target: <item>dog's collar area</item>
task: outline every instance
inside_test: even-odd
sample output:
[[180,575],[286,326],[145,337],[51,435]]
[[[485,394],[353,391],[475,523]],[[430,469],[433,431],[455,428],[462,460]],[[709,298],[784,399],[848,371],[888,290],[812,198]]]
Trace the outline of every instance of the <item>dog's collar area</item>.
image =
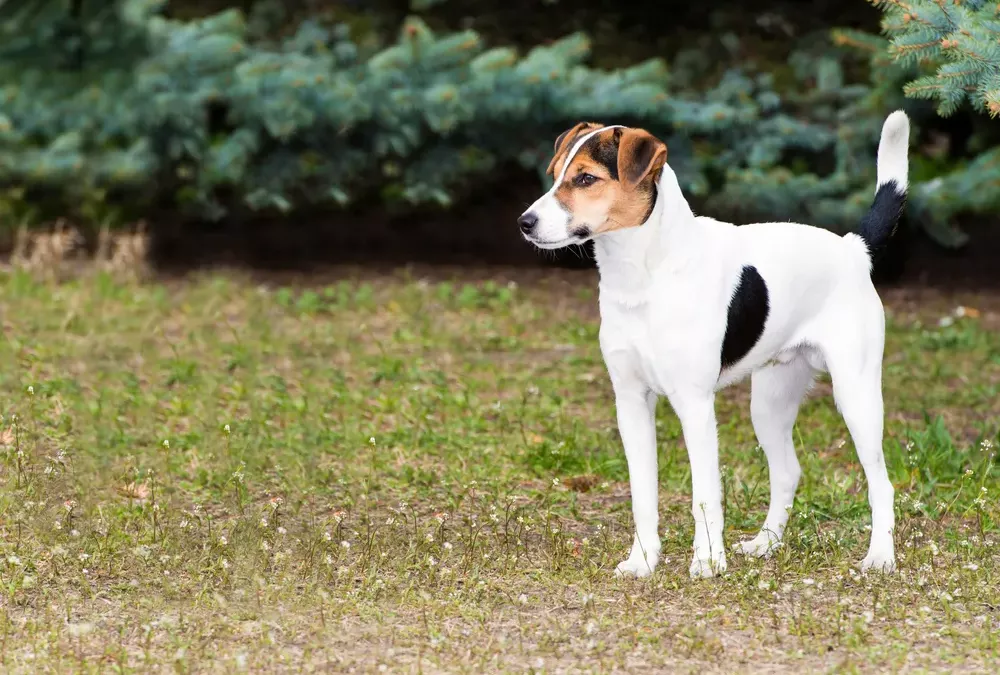
[[650,220],[655,210],[658,198],[659,198],[659,188],[655,180],[652,187],[652,198],[650,201],[649,207],[639,227],[646,225]]

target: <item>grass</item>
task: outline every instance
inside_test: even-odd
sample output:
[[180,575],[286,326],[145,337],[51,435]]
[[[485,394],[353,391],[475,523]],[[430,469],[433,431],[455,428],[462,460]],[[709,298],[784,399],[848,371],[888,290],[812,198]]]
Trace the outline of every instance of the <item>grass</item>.
[[[653,668],[674,672],[754,670],[773,672],[995,672],[1000,665],[1000,472],[992,462],[1000,428],[1000,336],[993,313],[939,321],[957,299],[888,293],[889,332],[885,363],[886,455],[897,494],[899,573],[888,578],[856,572],[867,545],[868,509],[863,475],[824,380],[803,407],[795,433],[804,475],[783,548],[768,562],[732,556],[723,578],[696,582],[687,577],[692,532],[688,467],[678,422],[665,403],[658,409],[663,563],[650,580],[613,579],[611,570],[627,554],[631,533],[626,467],[614,423],[613,401],[598,349],[593,273],[552,274],[517,285],[488,280],[422,280],[405,273],[315,287],[263,285],[237,275],[218,274],[139,285],[96,274],[57,284],[10,271],[0,274],[0,456],[0,669],[6,672],[268,671],[401,672],[625,672]],[[749,422],[746,384],[720,395],[718,410],[726,497],[727,545],[759,528],[767,508],[767,467]]]

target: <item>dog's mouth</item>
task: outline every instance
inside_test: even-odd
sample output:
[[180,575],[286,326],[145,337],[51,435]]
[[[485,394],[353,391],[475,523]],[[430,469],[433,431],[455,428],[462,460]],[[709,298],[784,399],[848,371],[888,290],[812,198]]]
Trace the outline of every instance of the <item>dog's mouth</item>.
[[570,233],[570,236],[560,240],[552,241],[546,241],[537,239],[529,235],[524,235],[525,240],[541,249],[548,250],[553,250],[576,244],[583,244],[590,238],[592,233],[590,228],[586,226],[575,227]]

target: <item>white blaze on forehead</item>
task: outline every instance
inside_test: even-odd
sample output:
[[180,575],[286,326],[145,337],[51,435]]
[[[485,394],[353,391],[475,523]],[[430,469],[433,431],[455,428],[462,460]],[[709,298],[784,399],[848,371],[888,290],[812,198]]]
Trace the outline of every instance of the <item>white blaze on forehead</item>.
[[558,178],[554,183],[550,191],[551,192],[555,191],[562,182],[574,157],[586,142],[596,135],[608,130],[618,128],[624,128],[623,125],[610,125],[595,130],[585,135],[578,141],[574,144],[569,153]]

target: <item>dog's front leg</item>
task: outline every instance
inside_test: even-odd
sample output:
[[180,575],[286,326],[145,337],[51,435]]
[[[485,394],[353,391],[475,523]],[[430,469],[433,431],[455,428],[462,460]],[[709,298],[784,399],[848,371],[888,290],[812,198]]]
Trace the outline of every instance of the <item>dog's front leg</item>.
[[690,569],[691,577],[710,577],[725,571],[727,565],[723,543],[723,522],[722,495],[718,453],[718,440],[714,407],[714,394],[710,392],[685,392],[672,394],[669,399],[680,420],[689,457],[692,479],[692,514],[695,521],[694,554]]
[[661,547],[658,532],[658,494],[657,461],[655,430],[655,414],[656,396],[637,383],[628,384],[616,383],[615,390],[618,425],[626,455],[629,473],[633,516],[635,525],[635,536],[629,557],[616,567],[616,576],[628,575],[642,577],[650,575],[658,562]]

